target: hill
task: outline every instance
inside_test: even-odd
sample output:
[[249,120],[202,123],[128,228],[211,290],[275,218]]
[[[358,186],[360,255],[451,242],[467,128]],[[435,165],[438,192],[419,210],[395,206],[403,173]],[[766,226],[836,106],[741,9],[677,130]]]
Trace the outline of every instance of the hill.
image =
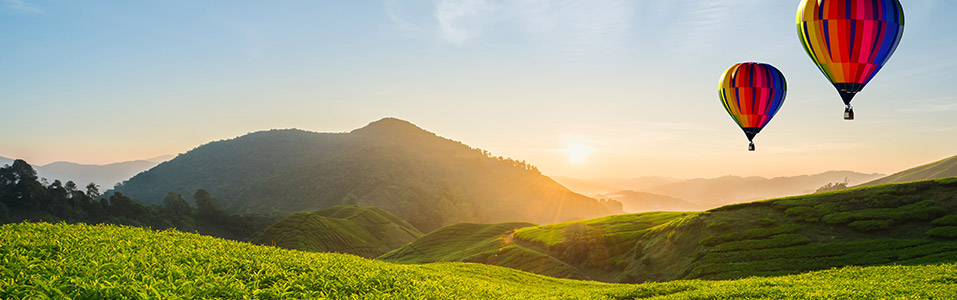
[[440,137],[401,119],[385,118],[348,133],[317,133],[298,130],[274,130],[251,133],[234,139],[208,143],[135,176],[115,190],[147,203],[158,203],[170,191],[187,195],[202,187],[217,196],[230,210],[240,212],[288,212],[311,211],[344,204],[377,206],[396,215],[423,231],[461,222],[481,222],[486,223],[520,221],[547,223],[602,216],[621,212],[619,208],[570,191],[525,162],[493,156],[488,152]]
[[895,173],[891,175],[872,181],[860,185],[863,186],[869,186],[890,183],[899,183],[913,181],[953,177],[957,176],[957,155],[948,158]]
[[72,181],[80,186],[85,186],[90,183],[95,183],[101,187],[110,188],[123,181],[162,162],[161,158],[156,158],[159,160],[139,160],[113,163],[104,165],[81,164],[70,162],[60,161],[36,167],[38,176],[53,179],[58,179],[64,182],[68,181]]
[[622,203],[624,212],[672,211],[693,211],[703,209],[698,205],[678,198],[650,193],[626,190],[611,193],[594,195],[594,197],[602,199],[606,198],[615,200]]
[[342,254],[301,252],[247,244],[174,231],[159,232],[129,227],[31,223],[0,225],[0,249],[4,258],[0,263],[6,280],[0,281],[0,298],[9,299],[79,298],[84,299],[144,299],[254,298],[265,299],[328,298],[333,299],[688,299],[806,299],[810,298],[875,299],[900,298],[945,299],[957,293],[954,275],[957,271],[957,265],[947,264],[919,266],[852,267],[781,277],[763,278],[757,277],[732,281],[682,281],[628,285],[551,278],[499,267],[465,263],[443,263],[419,265],[399,265]]
[[270,226],[251,238],[251,243],[305,251],[347,253],[369,258],[374,258],[418,239],[423,234],[406,222],[391,214],[375,207],[337,206],[314,212],[302,212],[291,215]]
[[731,176],[726,176],[714,178],[698,178],[641,189],[639,191],[669,196],[689,201],[706,209],[718,207],[724,205],[781,197],[807,194],[812,193],[818,188],[828,183],[843,182],[847,180],[850,186],[884,176],[880,174],[866,174],[849,171],[829,171],[823,173],[808,175],[767,178],[754,176],[749,177]]
[[555,277],[578,279],[588,278],[575,268],[555,258],[511,242],[511,235],[516,229],[536,225],[529,223],[510,223],[488,224],[461,223],[440,228],[409,244],[379,257],[380,260],[405,264],[437,262],[470,262],[504,266],[520,270],[549,275]]
[[[591,279],[612,282],[666,281],[680,279],[731,279],[752,276],[776,276],[853,265],[919,264],[957,262],[957,182],[957,178],[899,184],[893,184],[761,201],[727,206],[702,212],[657,212],[610,216],[596,219],[522,228],[497,237],[532,252],[564,263]],[[405,253],[404,257],[382,257],[391,261],[404,262],[457,261],[462,257],[474,255],[474,251],[443,249],[444,253],[460,253],[459,257],[422,255],[434,252],[423,244],[411,251],[396,250],[389,254]],[[490,249],[488,241],[496,237],[464,245],[460,249]],[[529,261],[513,260],[499,265],[521,269]],[[553,273],[551,269],[542,269],[541,274],[566,278],[569,272]],[[484,255],[493,256],[502,252],[482,250]]]

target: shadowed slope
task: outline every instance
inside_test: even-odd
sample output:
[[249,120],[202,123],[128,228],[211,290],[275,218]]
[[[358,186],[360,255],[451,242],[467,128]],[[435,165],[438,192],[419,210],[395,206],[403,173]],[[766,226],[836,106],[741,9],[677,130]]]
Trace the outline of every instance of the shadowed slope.
[[282,248],[306,251],[347,253],[369,258],[373,258],[411,242],[422,236],[420,232],[406,222],[380,209],[373,207],[337,206],[312,213],[304,212],[294,214],[276,223],[254,236],[250,241],[256,244],[276,246]]

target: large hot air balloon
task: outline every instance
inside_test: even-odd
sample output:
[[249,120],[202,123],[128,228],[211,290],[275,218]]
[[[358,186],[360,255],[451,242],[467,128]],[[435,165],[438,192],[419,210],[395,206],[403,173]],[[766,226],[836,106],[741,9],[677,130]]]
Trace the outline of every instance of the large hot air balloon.
[[850,103],[853,97],[868,83],[887,61],[897,47],[902,36],[904,23],[904,14],[899,0],[803,0],[798,9],[796,21],[800,39],[807,53],[818,67],[837,89],[845,104],[845,119],[853,120],[854,114]]
[[741,128],[749,140],[749,150],[754,151],[753,139],[767,124],[780,108],[785,98],[786,92],[786,82],[782,73],[773,66],[763,63],[748,62],[735,64],[725,71],[719,81],[719,96],[726,110]]

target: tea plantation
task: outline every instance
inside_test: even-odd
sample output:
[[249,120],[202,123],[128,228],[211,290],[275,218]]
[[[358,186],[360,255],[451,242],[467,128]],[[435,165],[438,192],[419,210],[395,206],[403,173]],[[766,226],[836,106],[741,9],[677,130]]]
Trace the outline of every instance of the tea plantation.
[[304,299],[729,299],[737,298],[766,299],[809,299],[832,298],[860,299],[947,298],[957,294],[957,265],[949,264],[909,266],[850,267],[779,277],[757,277],[728,281],[685,280],[661,283],[633,284],[614,284],[553,278],[500,267],[468,263],[438,263],[419,265],[402,265],[366,259],[352,255],[302,252],[237,242],[175,231],[162,231],[107,225],[81,225],[34,223],[19,223],[0,226],[0,298],[7,299]]

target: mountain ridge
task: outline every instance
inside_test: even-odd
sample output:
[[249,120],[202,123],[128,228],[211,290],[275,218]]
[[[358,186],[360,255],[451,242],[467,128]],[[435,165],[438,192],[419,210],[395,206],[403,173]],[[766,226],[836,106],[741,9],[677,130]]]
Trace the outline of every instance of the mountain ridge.
[[861,186],[869,186],[890,183],[899,183],[913,181],[944,178],[957,176],[957,154],[937,161],[911,168],[871,181],[858,185]]
[[318,133],[295,129],[258,131],[234,138],[206,143],[137,175],[115,189],[144,203],[157,203],[168,191],[187,195],[200,188],[218,196],[232,212],[287,212],[310,211],[343,204],[376,206],[397,215],[424,231],[459,222],[502,222],[519,221],[551,223],[572,219],[594,217],[620,212],[620,208],[573,192],[540,173],[537,168],[523,161],[493,156],[488,152],[426,131],[409,122],[393,118],[384,118],[347,133]]

